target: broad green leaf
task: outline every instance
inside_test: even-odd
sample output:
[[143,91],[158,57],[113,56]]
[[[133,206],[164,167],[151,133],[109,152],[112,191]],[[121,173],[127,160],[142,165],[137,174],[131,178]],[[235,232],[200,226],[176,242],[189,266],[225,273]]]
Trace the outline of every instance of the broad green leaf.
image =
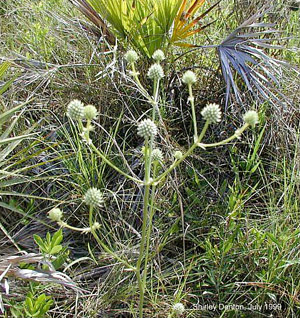
[[60,244],[62,242],[63,238],[63,236],[62,229],[59,230],[55,233],[53,234],[52,239],[52,245],[53,247]]
[[49,254],[52,255],[54,255],[58,253],[62,250],[62,246],[61,245],[58,245],[54,246],[51,250]]

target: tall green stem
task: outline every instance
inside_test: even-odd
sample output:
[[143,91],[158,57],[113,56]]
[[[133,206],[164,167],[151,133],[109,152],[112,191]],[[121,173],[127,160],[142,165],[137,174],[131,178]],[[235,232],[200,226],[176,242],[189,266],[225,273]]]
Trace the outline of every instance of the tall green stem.
[[[152,225],[153,219],[155,212],[154,205],[156,188],[156,184],[152,184],[151,193],[150,207],[149,216],[149,223],[147,232],[146,243],[145,259],[144,264],[143,280],[143,284],[144,286],[146,285],[147,271],[147,267],[149,255],[150,241],[151,234],[152,230]],[[153,166],[153,178],[155,178],[156,174],[157,166],[158,168],[158,164],[156,161]]]
[[144,255],[146,239],[148,219],[149,219],[148,210],[150,191],[150,183],[151,163],[152,143],[152,139],[150,142],[150,146],[148,138],[145,141],[145,186],[143,204],[143,211],[142,232],[142,236],[140,244],[139,259],[138,257],[136,268],[136,272],[138,283],[140,293],[139,308],[139,318],[143,318],[143,310],[145,290],[146,287],[143,281],[141,274],[141,268],[142,262]]
[[154,97],[153,104],[153,111],[152,120],[155,121],[156,117],[156,112],[158,112],[158,101],[159,87],[160,81],[159,79],[154,81],[153,94],[153,99]]
[[188,85],[189,93],[189,100],[191,104],[192,112],[192,116],[194,131],[194,141],[195,143],[198,139],[198,134],[197,123],[195,109],[194,98],[192,90],[192,85],[190,84]]

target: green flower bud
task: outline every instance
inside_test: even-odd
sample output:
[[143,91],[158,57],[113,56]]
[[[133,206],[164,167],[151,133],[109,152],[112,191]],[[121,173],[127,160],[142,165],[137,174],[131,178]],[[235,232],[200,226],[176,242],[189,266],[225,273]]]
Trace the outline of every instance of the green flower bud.
[[158,80],[164,77],[164,72],[160,64],[153,64],[149,69],[147,76],[151,79],[154,80]]
[[215,104],[209,104],[202,110],[201,115],[203,116],[204,120],[209,121],[209,123],[217,123],[221,121],[221,117],[222,113],[219,105]]
[[62,218],[63,214],[63,212],[58,208],[53,208],[53,209],[49,211],[48,215],[49,219],[50,219],[55,222],[60,222]]
[[188,85],[192,85],[193,84],[197,81],[197,77],[196,77],[195,73],[189,70],[185,72],[182,78],[182,82]]
[[137,53],[133,50],[129,50],[125,55],[125,59],[126,59],[128,63],[135,63],[138,59],[139,58]]
[[98,222],[95,222],[92,226],[91,230],[94,231],[98,230],[101,226],[100,225]]
[[157,50],[153,53],[152,57],[156,62],[160,62],[164,60],[165,59],[165,55],[163,51],[159,49]]
[[255,125],[259,123],[259,119],[258,114],[256,111],[251,110],[247,112],[246,112],[243,117],[245,123],[250,125],[251,127],[255,127]]
[[100,190],[96,188],[92,188],[88,189],[84,196],[84,202],[88,205],[94,207],[99,207],[103,205],[104,201],[103,196]]
[[162,163],[163,161],[163,154],[161,150],[156,148],[157,149],[153,149],[152,154],[152,160],[155,161]]
[[175,151],[174,154],[175,159],[179,160],[183,157],[183,153],[180,151]]
[[183,304],[181,303],[177,303],[173,305],[173,312],[178,316],[184,315],[182,314],[185,312],[185,308]]
[[68,105],[67,110],[67,114],[71,119],[79,121],[83,119],[84,115],[84,105],[81,101],[74,99],[76,100],[71,101]]
[[149,119],[145,119],[138,125],[137,134],[142,137],[146,139],[147,138],[155,137],[157,134],[157,127],[153,121]]
[[92,120],[97,118],[98,114],[98,112],[95,106],[92,105],[88,105],[84,107],[84,118],[88,120]]

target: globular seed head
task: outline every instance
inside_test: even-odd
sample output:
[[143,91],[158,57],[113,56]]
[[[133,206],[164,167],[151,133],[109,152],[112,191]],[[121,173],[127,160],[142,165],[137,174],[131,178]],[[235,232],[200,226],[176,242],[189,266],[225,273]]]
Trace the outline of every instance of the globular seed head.
[[183,153],[180,151],[175,151],[174,154],[174,158],[178,160],[179,160],[183,157]]
[[177,303],[173,305],[173,312],[178,316],[184,315],[182,314],[185,312],[185,308],[183,304],[181,303]]
[[155,80],[159,80],[164,77],[164,73],[163,69],[160,64],[153,64],[149,69],[147,75],[150,79]]
[[243,118],[245,123],[250,125],[251,127],[255,127],[255,125],[259,123],[259,119],[258,114],[256,111],[250,110],[251,111],[247,111],[244,115]]
[[58,208],[53,208],[53,209],[49,211],[48,215],[49,219],[53,220],[51,221],[57,222],[61,221],[63,214],[63,212]]
[[157,134],[157,127],[155,123],[151,120],[150,119],[146,119],[139,123],[137,130],[137,134],[142,137],[146,139],[147,138],[155,137]]
[[98,114],[98,112],[95,106],[91,105],[88,105],[84,107],[84,118],[88,120],[93,120],[97,118]]
[[222,113],[219,105],[217,104],[208,104],[201,112],[201,114],[204,120],[208,121],[210,123],[217,123],[221,121],[221,117]]
[[95,188],[92,188],[88,189],[84,196],[84,202],[89,206],[95,207],[99,207],[103,205],[104,201],[102,192],[99,189]]
[[156,148],[157,149],[153,149],[152,154],[152,160],[154,161],[158,161],[156,162],[162,163],[163,161],[164,160],[162,151],[160,149]]
[[156,62],[160,62],[164,60],[165,59],[165,55],[163,51],[159,49],[157,50],[153,53],[152,57]]
[[137,53],[135,52],[137,51],[131,50],[130,50],[126,52],[125,57],[126,61],[129,63],[135,63],[138,59],[139,57]]
[[67,107],[67,114],[71,119],[79,121],[83,119],[84,115],[84,104],[80,101],[76,99],[70,102]]
[[192,85],[193,84],[197,81],[197,77],[196,77],[195,73],[189,70],[185,72],[182,78],[182,82],[188,85]]

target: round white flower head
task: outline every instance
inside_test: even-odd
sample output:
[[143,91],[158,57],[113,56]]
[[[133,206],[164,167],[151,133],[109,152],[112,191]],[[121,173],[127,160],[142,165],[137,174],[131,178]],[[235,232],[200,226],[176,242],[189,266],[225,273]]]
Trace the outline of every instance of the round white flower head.
[[49,211],[48,215],[49,219],[53,220],[51,221],[57,222],[61,221],[63,214],[63,212],[58,208],[53,208],[53,209]]
[[146,119],[139,123],[137,130],[137,134],[142,137],[146,139],[147,138],[155,137],[157,134],[157,127],[155,123],[151,120],[150,119]]
[[196,77],[195,73],[189,70],[185,72],[182,78],[182,82],[188,85],[192,85],[193,84],[197,81],[197,77]]
[[258,114],[256,111],[251,110],[247,112],[246,112],[243,117],[245,123],[250,125],[251,127],[255,127],[255,125],[259,123],[259,119]]
[[173,311],[177,316],[181,316],[185,311],[185,308],[183,304],[181,303],[177,303],[173,305]]
[[210,123],[217,123],[221,121],[221,117],[222,113],[219,105],[215,104],[208,104],[201,112],[202,117],[203,115],[204,120],[208,121]]
[[156,62],[160,62],[164,60],[165,59],[165,55],[163,51],[159,49],[157,50],[153,53],[152,57]]
[[157,148],[155,149],[153,149],[152,154],[152,159],[153,161],[157,161],[161,163],[163,162],[163,154],[161,150]]
[[92,188],[88,189],[84,196],[84,201],[87,205],[95,207],[99,207],[102,206],[104,201],[103,196],[100,190],[96,188]]
[[97,118],[98,114],[98,112],[95,106],[92,105],[88,105],[84,107],[84,118],[88,120],[92,120]]
[[128,63],[135,63],[138,59],[139,58],[137,53],[133,50],[129,50],[125,55],[125,59],[126,59]]
[[84,105],[81,101],[74,99],[76,100],[71,101],[68,105],[67,110],[67,114],[71,119],[80,121],[81,120],[83,119],[84,115]]
[[175,151],[174,154],[175,159],[179,160],[183,157],[183,153],[180,151]]
[[147,74],[150,79],[154,80],[158,80],[164,77],[164,73],[163,69],[160,64],[153,64],[149,69]]

